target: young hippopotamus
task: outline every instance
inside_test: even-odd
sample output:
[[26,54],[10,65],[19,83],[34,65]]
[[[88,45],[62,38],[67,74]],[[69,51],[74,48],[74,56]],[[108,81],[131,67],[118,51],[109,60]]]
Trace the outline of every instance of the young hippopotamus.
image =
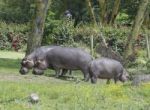
[[89,67],[89,71],[91,79],[92,84],[93,83],[96,83],[97,82],[97,78],[106,79],[107,79],[107,84],[111,83],[110,82],[110,79],[114,79],[115,84],[119,79],[121,82],[125,82],[127,79],[129,75],[128,74],[123,67],[121,63],[115,60],[107,58],[99,58],[101,59],[96,59],[92,61],[91,62]]

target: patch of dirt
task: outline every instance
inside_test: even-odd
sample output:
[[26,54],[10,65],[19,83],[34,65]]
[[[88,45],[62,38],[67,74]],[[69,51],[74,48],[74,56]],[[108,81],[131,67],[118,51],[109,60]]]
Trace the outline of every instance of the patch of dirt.
[[64,83],[69,81],[67,81],[58,79],[54,77],[41,76],[31,75],[21,75],[17,74],[19,75],[13,74],[0,74],[0,81],[7,81],[22,82],[33,82],[40,83],[44,82],[53,83],[51,82],[55,83],[59,83],[63,82]]

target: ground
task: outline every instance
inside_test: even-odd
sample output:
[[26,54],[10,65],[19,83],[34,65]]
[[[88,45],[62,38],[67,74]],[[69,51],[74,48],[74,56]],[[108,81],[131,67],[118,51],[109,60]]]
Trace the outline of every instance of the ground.
[[[53,71],[46,71],[46,75],[38,76],[32,75],[31,72],[27,75],[19,75],[20,60],[24,55],[23,53],[9,52],[5,52],[1,51],[0,54],[0,110],[150,110],[150,83],[145,83],[138,87],[134,87],[130,85],[132,83],[129,81],[124,84],[120,83],[115,85],[113,82],[109,85],[104,84],[106,81],[99,80],[97,84],[92,84],[89,82],[83,82],[81,73],[79,71],[72,73],[75,77],[74,79],[66,77],[59,79],[53,77]],[[33,104],[31,103],[28,97],[29,97],[31,93],[37,93],[40,99],[39,103]]]

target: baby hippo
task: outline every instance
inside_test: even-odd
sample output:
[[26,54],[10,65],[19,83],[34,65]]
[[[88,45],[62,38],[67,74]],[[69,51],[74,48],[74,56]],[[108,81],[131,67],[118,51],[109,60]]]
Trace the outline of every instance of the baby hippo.
[[123,67],[121,63],[115,60],[107,58],[99,58],[101,59],[96,59],[92,61],[91,61],[89,69],[91,80],[92,83],[96,83],[97,82],[97,78],[106,79],[107,79],[107,84],[111,83],[110,82],[110,79],[114,79],[115,84],[119,79],[121,82],[125,82],[127,79],[129,75],[128,74],[124,68]]

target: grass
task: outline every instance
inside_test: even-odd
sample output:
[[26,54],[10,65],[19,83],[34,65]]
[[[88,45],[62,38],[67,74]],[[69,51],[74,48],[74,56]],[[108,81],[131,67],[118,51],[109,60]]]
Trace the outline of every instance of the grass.
[[18,73],[18,70],[20,66],[19,64],[20,64],[21,60],[25,55],[26,54],[17,52],[5,51],[0,51],[0,73],[1,71],[0,75],[1,74],[5,73],[3,74],[10,73]]
[[[138,87],[132,87],[129,82],[122,84],[122,83],[106,85],[103,81],[99,81],[98,83],[94,85],[89,82],[84,82],[79,79],[83,76],[80,75],[76,75],[76,71],[72,74],[77,76],[77,80],[70,79],[66,78],[68,80],[61,79],[57,79],[52,77],[53,71],[46,71],[46,74],[50,74],[51,77],[45,76],[36,76],[31,74],[25,75],[20,75],[18,72],[20,62],[20,58],[22,58],[22,54],[18,53],[10,52],[11,56],[3,58],[2,54],[0,54],[0,110],[150,110],[150,83],[145,83]],[[35,104],[30,103],[28,96],[32,93],[36,93],[39,95],[40,99],[39,103]],[[20,56],[17,59],[16,56]],[[6,54],[8,52],[3,52]],[[80,73],[77,71],[78,74]]]
[[26,55],[23,53],[19,52],[5,51],[0,51],[0,58],[14,59],[20,59],[24,57]]

